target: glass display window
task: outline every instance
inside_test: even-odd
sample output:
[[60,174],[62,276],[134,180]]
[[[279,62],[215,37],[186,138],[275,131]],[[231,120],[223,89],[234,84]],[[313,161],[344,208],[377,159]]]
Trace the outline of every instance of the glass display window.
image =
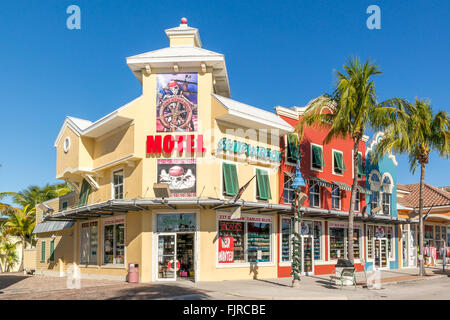
[[271,224],[267,223],[263,223],[247,222],[248,242],[248,262],[269,262],[271,254],[271,241],[270,237],[271,231]]
[[232,237],[234,246],[234,263],[241,263],[245,262],[245,227],[244,222],[224,221],[219,221],[219,237]]
[[314,239],[314,260],[322,260],[322,222],[318,221],[314,221],[314,233],[313,231]]
[[97,259],[98,241],[98,221],[93,221],[91,222],[86,222],[81,224],[80,249],[80,264],[86,264],[97,265],[98,263]]
[[330,258],[334,260],[335,259],[340,259],[345,257],[345,248],[344,244],[345,238],[345,230],[347,229],[341,228],[332,227],[328,230],[330,231],[329,237],[330,241]]
[[429,225],[425,225],[424,228],[425,233],[424,236],[425,234],[425,239],[431,239],[435,238],[433,236],[433,226]]
[[368,259],[373,259],[373,246],[374,230],[374,226],[370,225],[367,227],[368,233],[367,250]]
[[103,264],[114,264],[123,265],[125,262],[125,218],[119,218],[107,219],[104,221],[104,225],[103,242],[104,246],[103,255]]
[[194,213],[182,213],[180,214],[157,214],[157,232],[192,232],[196,231],[196,218]]
[[293,232],[292,220],[289,218],[282,218],[281,221],[281,259],[279,259],[283,262],[291,261],[292,259],[292,249],[291,236]]

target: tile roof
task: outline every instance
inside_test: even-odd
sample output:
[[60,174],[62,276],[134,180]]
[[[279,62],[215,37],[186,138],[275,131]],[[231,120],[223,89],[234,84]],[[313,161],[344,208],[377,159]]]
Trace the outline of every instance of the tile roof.
[[[445,206],[450,205],[450,192],[448,192],[428,184],[424,183],[423,195],[424,203],[423,202],[424,207],[430,207]],[[411,184],[405,185],[397,184],[397,189],[411,192],[408,194],[397,198],[398,203],[403,206],[411,208],[419,208],[419,196],[420,184]]]

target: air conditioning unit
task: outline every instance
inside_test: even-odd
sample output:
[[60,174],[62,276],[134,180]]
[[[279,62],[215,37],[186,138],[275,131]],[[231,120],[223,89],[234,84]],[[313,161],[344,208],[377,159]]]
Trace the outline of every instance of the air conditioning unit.
[[155,197],[160,198],[168,198],[170,195],[169,185],[165,183],[154,183],[153,188],[155,195]]

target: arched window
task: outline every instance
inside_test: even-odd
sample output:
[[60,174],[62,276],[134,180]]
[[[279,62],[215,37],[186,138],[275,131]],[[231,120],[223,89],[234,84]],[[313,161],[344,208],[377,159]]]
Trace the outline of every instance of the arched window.
[[383,180],[383,184],[390,185],[391,183],[391,181],[389,177],[387,176],[385,176]]

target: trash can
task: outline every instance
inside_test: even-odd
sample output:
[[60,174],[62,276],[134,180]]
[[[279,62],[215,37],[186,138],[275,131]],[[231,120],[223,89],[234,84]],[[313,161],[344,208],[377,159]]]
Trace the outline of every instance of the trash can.
[[129,264],[128,273],[128,282],[131,283],[139,283],[139,273],[138,264],[136,263],[131,263]]

